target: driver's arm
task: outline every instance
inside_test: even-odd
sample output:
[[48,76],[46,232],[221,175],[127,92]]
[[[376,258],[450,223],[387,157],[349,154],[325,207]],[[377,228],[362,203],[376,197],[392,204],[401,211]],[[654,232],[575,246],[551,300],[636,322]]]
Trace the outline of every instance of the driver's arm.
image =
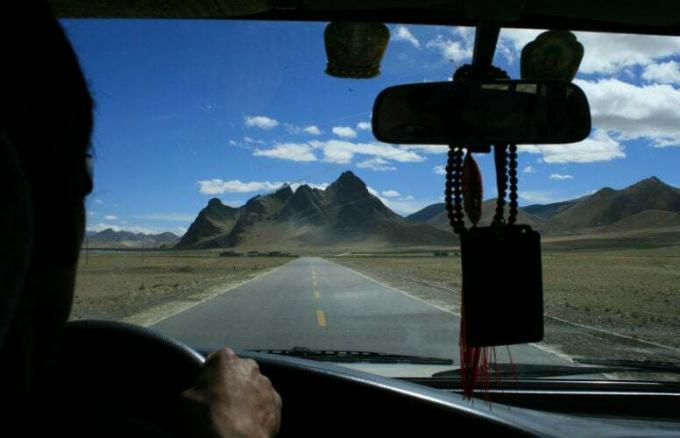
[[201,370],[194,386],[181,394],[179,404],[182,429],[190,436],[249,437],[271,437],[277,433],[280,426],[282,401],[269,379],[260,373],[258,366],[254,360],[238,358],[232,350],[225,348],[209,355]]

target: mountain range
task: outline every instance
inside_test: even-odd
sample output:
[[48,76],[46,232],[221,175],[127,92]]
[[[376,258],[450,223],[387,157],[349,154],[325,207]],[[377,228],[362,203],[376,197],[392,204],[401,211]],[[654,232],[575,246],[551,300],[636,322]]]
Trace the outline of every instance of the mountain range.
[[452,232],[407,219],[395,213],[369,192],[366,184],[350,171],[341,174],[339,178],[324,190],[301,185],[294,192],[288,184],[273,193],[252,198],[239,208],[225,206],[218,198],[211,199],[175,247],[185,249],[226,248],[277,249],[320,247],[344,248],[369,247],[450,245],[454,242]]
[[171,247],[179,241],[180,237],[170,232],[166,232],[158,234],[135,233],[123,230],[116,230],[108,228],[98,232],[87,232],[85,246],[92,248],[142,248],[155,248],[164,246]]
[[[363,248],[431,246],[449,246],[458,243],[450,228],[443,203],[432,204],[406,217],[402,217],[388,208],[380,199],[369,192],[365,183],[348,170],[324,190],[301,185],[295,191],[287,185],[272,193],[253,197],[240,207],[236,208],[225,205],[217,198],[211,199],[175,246],[180,249],[235,248],[246,250],[268,250],[316,248],[351,249]],[[620,190],[606,187],[590,195],[567,201],[541,205],[522,206],[518,213],[518,223],[527,224],[546,234],[570,234],[592,232],[623,231],[680,225],[680,190],[652,177]],[[495,199],[484,201],[481,225],[489,224],[495,210]]]
[[[564,234],[594,232],[624,231],[673,226],[680,226],[680,190],[665,183],[655,177],[649,177],[621,190],[605,187],[589,195],[572,200],[542,205],[532,205],[521,207],[518,213],[518,223],[528,224],[534,228],[547,234]],[[430,205],[406,218],[442,229],[449,228],[444,203]],[[495,199],[484,201],[481,224],[489,224],[495,209]]]

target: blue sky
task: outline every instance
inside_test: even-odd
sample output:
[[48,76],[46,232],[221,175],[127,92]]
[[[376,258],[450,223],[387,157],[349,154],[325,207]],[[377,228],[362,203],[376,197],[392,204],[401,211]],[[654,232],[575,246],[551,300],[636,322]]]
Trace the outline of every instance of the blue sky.
[[[325,185],[334,181],[342,171],[352,170],[395,211],[405,214],[441,200],[446,148],[424,145],[410,147],[377,143],[368,127],[373,100],[380,90],[394,84],[448,80],[455,67],[470,61],[473,30],[435,26],[390,26],[392,37],[378,78],[367,80],[336,79],[324,74],[323,23],[275,23],[238,21],[63,20],[64,25],[78,53],[97,105],[93,143],[95,158],[95,190],[88,200],[88,229],[95,230],[108,227],[153,232],[169,230],[181,234],[212,196],[236,207],[251,197],[274,189],[282,183]],[[578,33],[586,52],[576,83],[584,89],[592,107],[594,130],[589,139],[577,145],[526,145],[520,149],[520,193],[522,204],[543,203],[578,197],[604,186],[621,188],[652,174],[675,186],[680,186],[680,38],[621,36]],[[503,31],[494,63],[516,78],[519,74],[519,52],[539,31]],[[495,197],[491,157],[478,155],[488,189],[484,197]]]

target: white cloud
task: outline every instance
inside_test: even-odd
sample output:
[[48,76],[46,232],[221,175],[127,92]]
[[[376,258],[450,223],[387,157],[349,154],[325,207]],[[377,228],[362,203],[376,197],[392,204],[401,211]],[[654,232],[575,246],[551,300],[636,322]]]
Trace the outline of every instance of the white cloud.
[[458,64],[472,57],[473,46],[463,38],[460,40],[452,40],[441,35],[439,35],[434,39],[429,41],[426,45],[427,48],[437,50],[447,60],[452,61],[457,64]]
[[104,219],[108,221],[113,221],[118,220],[118,217],[114,215],[106,215],[105,214]]
[[358,163],[355,165],[359,168],[367,169],[375,171],[395,171],[396,167],[389,165],[389,162],[379,157],[369,159],[365,160]]
[[274,190],[281,187],[282,183],[278,182],[258,181],[243,182],[237,179],[233,180],[225,181],[221,179],[212,179],[210,180],[206,180],[198,181],[199,191],[204,194],[214,195],[217,194],[222,194],[226,192],[231,193],[244,193]]
[[520,190],[518,193],[519,198],[525,201],[530,204],[545,204],[549,203],[558,202],[563,199],[559,197],[552,192],[536,190],[537,191],[527,190]]
[[179,226],[175,229],[177,229],[177,233],[180,237],[181,236],[187,232],[187,228],[185,227]]
[[272,118],[265,116],[245,116],[245,122],[246,126],[250,127],[254,127],[267,130],[273,129],[279,125],[278,121]]
[[324,155],[323,161],[344,164],[350,163],[355,155],[368,155],[388,160],[400,162],[419,162],[425,160],[425,158],[412,151],[407,150],[387,144],[381,143],[357,143],[341,140],[330,140],[325,142],[319,141],[312,141],[308,143],[314,147],[322,150]]
[[332,128],[332,132],[336,135],[345,138],[355,138],[357,135],[356,131],[353,128],[344,126],[338,126]]
[[433,203],[432,201],[420,201],[416,200],[411,196],[404,197],[397,199],[392,198],[388,199],[388,197],[384,196],[377,190],[367,185],[367,190],[374,196],[375,196],[385,205],[392,210],[403,215],[407,215],[417,211]]
[[90,226],[88,223],[87,230],[92,231],[99,232],[107,229],[111,229],[116,232],[124,231],[128,231],[133,233],[154,234],[158,234],[163,232],[163,230],[151,227],[144,227],[135,225],[122,227],[118,225],[114,224],[106,223],[98,223]]
[[676,84],[680,83],[680,64],[674,61],[668,61],[670,62],[665,62],[650,64],[646,66],[641,76],[645,81],[669,84]]
[[528,165],[523,169],[523,173],[535,173],[536,171],[536,169],[530,165]]
[[369,122],[359,122],[356,126],[357,129],[360,130],[370,130],[371,128],[371,123]]
[[395,190],[385,190],[387,191],[382,191],[382,195],[389,198],[392,198],[401,196],[399,192]]
[[[637,65],[645,66],[654,63],[656,59],[664,58],[680,54],[680,38],[671,37],[625,34],[612,34],[589,32],[576,32],[577,39],[584,45],[584,57],[579,69],[580,73],[613,73]],[[521,49],[543,31],[516,29],[504,29],[501,33],[499,48],[500,53],[504,55],[509,62],[513,62],[520,54]]]
[[261,140],[257,140],[247,136],[245,137],[244,138],[244,142],[251,144],[255,144],[264,145],[265,143],[265,142]]
[[404,41],[409,43],[416,48],[420,48],[420,42],[413,35],[407,27],[402,25],[398,25],[394,30],[392,34],[392,41]]
[[103,205],[104,203],[105,202],[100,199],[97,199],[93,202],[98,205]]
[[549,178],[555,180],[569,180],[573,179],[573,176],[568,174],[564,174],[554,173],[550,175]]
[[591,136],[582,142],[569,144],[539,145],[524,145],[518,146],[518,151],[535,154],[541,154],[544,162],[553,164],[556,163],[588,163],[602,161],[609,161],[614,159],[625,158],[623,147],[618,141],[612,138],[603,130],[596,130]]
[[321,184],[314,183],[300,182],[296,182],[290,184],[291,189],[295,192],[300,186],[305,185],[315,189],[324,190],[331,184],[327,183],[319,183]]
[[229,140],[229,144],[233,146],[239,145],[238,144],[237,142],[233,140]]
[[583,89],[589,100],[593,122],[593,126],[609,131],[615,131],[623,141],[644,138],[651,140],[657,146],[680,145],[680,114],[678,110],[680,106],[680,90],[666,84],[651,84],[638,87],[632,84],[615,79],[604,79],[596,81],[575,80],[576,84]]
[[448,146],[444,145],[399,145],[400,148],[408,150],[415,150],[415,151],[427,154],[446,154],[449,150]]
[[315,125],[310,125],[303,128],[303,130],[304,132],[311,135],[321,135],[322,133],[322,131]]
[[194,220],[196,215],[195,214],[179,213],[152,213],[148,214],[140,215],[135,216],[136,219],[155,220],[167,221],[184,222],[190,222]]
[[441,165],[436,165],[438,166],[434,166],[433,171],[435,174],[440,175],[445,175],[446,173],[445,166]]
[[254,156],[261,156],[292,161],[305,162],[317,161],[317,158],[313,152],[313,148],[309,144],[303,143],[285,143],[281,144],[276,144],[273,148],[267,149],[256,149],[253,153]]

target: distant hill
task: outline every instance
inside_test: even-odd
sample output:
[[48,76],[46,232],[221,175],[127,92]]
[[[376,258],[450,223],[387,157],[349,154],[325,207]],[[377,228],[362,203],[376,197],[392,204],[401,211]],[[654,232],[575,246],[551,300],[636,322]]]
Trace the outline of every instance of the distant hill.
[[351,172],[344,172],[338,179],[324,190],[316,189],[303,184],[294,192],[290,186],[285,186],[273,193],[252,198],[238,209],[225,206],[217,199],[212,199],[200,213],[175,248],[233,248],[271,250],[302,248],[369,248],[396,246],[436,246],[451,245],[453,240],[452,234],[429,225],[408,220],[393,212],[376,197],[369,193],[365,183]]
[[[585,228],[595,228],[609,226],[637,214],[650,210],[680,213],[680,191],[675,188],[664,183],[656,177],[651,177],[638,182],[626,188],[618,190],[607,187],[600,190],[589,196],[580,199],[572,205],[562,210],[550,218],[550,229],[569,232]],[[657,215],[652,215],[642,222],[638,220],[630,223],[631,226],[648,228],[655,226],[653,218],[658,217]]]
[[437,204],[432,204],[418,211],[407,216],[407,220],[408,219],[419,222],[426,222],[430,220],[444,211],[445,211],[445,203],[435,203]]
[[[444,230],[450,230],[451,228],[444,203],[437,203],[429,206],[407,217],[413,220],[419,221],[437,228]],[[482,207],[482,216],[480,221],[480,225],[487,225],[491,223],[496,207],[496,199],[490,199],[483,202]],[[520,208],[518,212],[518,223],[528,224],[535,228],[540,229],[543,223],[543,218],[533,215]],[[508,210],[507,205],[505,211],[505,217],[507,220]]]
[[[680,190],[665,183],[655,177],[650,177],[623,189],[617,190],[607,187],[587,196],[572,200],[542,205],[533,205],[521,207],[518,214],[518,223],[528,224],[545,233],[556,233],[563,234],[591,232],[627,231],[680,225]],[[434,204],[408,217],[442,229],[449,229],[448,219],[443,204]],[[488,224],[493,216],[496,200],[486,200],[483,205],[482,225]]]
[[119,231],[110,228],[97,232],[88,232],[86,235],[87,240],[86,245],[92,248],[100,247],[123,248],[151,248],[165,246],[174,246],[180,239],[180,237],[170,232],[155,234],[136,233],[122,230]]
[[549,219],[555,215],[568,208],[574,204],[579,200],[570,200],[561,202],[546,204],[537,204],[521,207],[521,211],[522,210],[534,216],[539,217],[543,219]]

